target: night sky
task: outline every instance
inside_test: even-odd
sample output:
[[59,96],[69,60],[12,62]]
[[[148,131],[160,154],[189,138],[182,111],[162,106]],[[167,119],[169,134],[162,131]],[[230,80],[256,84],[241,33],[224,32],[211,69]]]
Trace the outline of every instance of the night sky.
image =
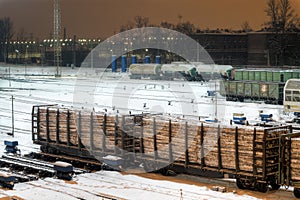
[[[248,21],[252,29],[259,29],[263,23],[267,20],[264,10],[266,7],[267,0],[61,0],[62,20],[62,27],[66,28],[67,34],[70,38],[75,34],[79,37],[90,37],[95,38],[112,36],[114,33],[119,31],[121,25],[125,24],[135,16],[139,15],[149,17],[151,23],[158,24],[162,21],[167,21],[176,24],[179,20],[178,15],[182,15],[182,21],[189,21],[201,29],[229,28],[234,29],[240,29],[243,22]],[[35,36],[41,39],[46,38],[53,32],[53,0],[0,0],[0,18],[6,16],[11,18],[14,24],[15,33],[17,34],[23,28],[28,34],[31,33]],[[292,0],[296,12],[300,14],[300,0]]]

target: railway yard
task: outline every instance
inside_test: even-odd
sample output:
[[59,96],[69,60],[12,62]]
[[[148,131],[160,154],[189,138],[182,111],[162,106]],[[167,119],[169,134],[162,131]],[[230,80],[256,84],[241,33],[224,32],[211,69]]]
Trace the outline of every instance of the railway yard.
[[[285,123],[294,116],[285,114],[277,98],[267,99],[271,101],[276,100],[276,104],[265,104],[266,98],[243,99],[243,102],[225,100],[240,97],[231,95],[227,96],[216,91],[222,90],[222,84],[227,89],[229,83],[213,81],[205,82],[199,81],[132,79],[121,73],[103,72],[91,69],[82,72],[71,68],[62,68],[62,77],[54,77],[55,69],[51,67],[15,66],[2,65],[0,69],[0,145],[2,149],[0,161],[0,199],[146,199],[150,197],[154,199],[292,199],[299,194],[300,168],[298,143],[300,136],[298,123]],[[160,173],[145,173],[154,171]],[[214,178],[202,177],[206,175]]]

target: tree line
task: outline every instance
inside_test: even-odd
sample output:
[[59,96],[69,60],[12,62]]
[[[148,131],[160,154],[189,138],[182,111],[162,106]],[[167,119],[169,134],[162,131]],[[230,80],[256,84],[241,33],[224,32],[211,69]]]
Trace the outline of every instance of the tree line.
[[0,56],[0,60],[4,61],[5,62],[7,61],[8,57],[9,48],[9,44],[14,34],[13,28],[13,24],[10,18],[9,17],[5,17],[1,19],[0,20],[0,50],[1,48]]
[[[293,8],[290,0],[268,0],[266,7],[264,11],[269,19],[266,22],[262,24],[263,30],[271,32],[281,33],[292,32],[300,32],[300,19]],[[148,17],[136,16],[125,24],[121,26],[119,31],[121,32],[135,28],[148,27],[161,27],[178,31],[185,34],[193,34],[199,32],[205,32],[205,30],[202,31],[189,21],[183,21],[183,16],[179,14],[178,16],[179,22],[174,24],[166,21],[163,21],[158,25],[151,23]],[[252,30],[248,21],[246,21],[241,25],[241,29],[239,31],[247,32]],[[221,30],[227,32],[231,31],[228,29]],[[214,31],[218,31],[218,29]]]

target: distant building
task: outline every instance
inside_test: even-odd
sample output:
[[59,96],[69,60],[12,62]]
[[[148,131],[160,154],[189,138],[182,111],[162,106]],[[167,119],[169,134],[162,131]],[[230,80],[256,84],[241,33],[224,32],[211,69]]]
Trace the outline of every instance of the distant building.
[[269,64],[272,65],[300,65],[300,32],[286,33],[285,35],[268,32],[250,32],[246,33],[199,33],[190,36],[200,43],[207,51],[211,56],[215,63],[219,64],[242,65],[261,65],[265,66]]
[[[204,47],[216,64],[225,64],[237,66],[252,65],[258,65],[265,66],[269,65],[276,66],[287,65],[300,66],[300,32],[286,33],[285,35],[268,32],[241,32],[217,31],[203,32],[190,35],[191,37]],[[12,63],[32,63],[50,65],[54,65],[53,43],[53,39],[46,39],[41,42],[31,41],[11,41],[9,47],[8,52],[8,61]],[[101,39],[75,39],[61,39],[62,49],[62,66],[68,66],[75,65],[79,67],[90,51],[100,43]],[[134,52],[141,61],[146,54],[154,58],[158,54],[160,55],[163,63],[166,63],[180,59],[180,56],[174,55],[169,52],[155,49],[147,49],[147,51],[139,50]]]

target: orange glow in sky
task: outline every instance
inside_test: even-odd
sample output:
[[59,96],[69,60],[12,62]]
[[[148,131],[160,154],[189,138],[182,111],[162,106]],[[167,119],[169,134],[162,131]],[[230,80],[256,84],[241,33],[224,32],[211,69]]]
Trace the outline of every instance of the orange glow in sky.
[[[176,24],[179,20],[178,16],[182,15],[182,21],[189,21],[201,29],[211,28],[209,29],[223,28],[240,29],[242,24],[247,20],[253,29],[260,29],[267,19],[264,11],[267,0],[170,0],[61,0],[62,20],[62,27],[66,28],[68,37],[72,37],[75,33],[79,37],[105,37],[110,36],[119,31],[121,25],[125,24],[135,16],[139,15],[149,17],[151,24],[160,24],[161,21],[167,21]],[[23,28],[28,34],[32,32],[34,36],[42,38],[49,37],[49,34],[53,32],[53,0],[0,0],[0,18],[7,16],[11,18],[14,24],[16,35]],[[300,0],[292,0],[296,12],[300,14]]]

